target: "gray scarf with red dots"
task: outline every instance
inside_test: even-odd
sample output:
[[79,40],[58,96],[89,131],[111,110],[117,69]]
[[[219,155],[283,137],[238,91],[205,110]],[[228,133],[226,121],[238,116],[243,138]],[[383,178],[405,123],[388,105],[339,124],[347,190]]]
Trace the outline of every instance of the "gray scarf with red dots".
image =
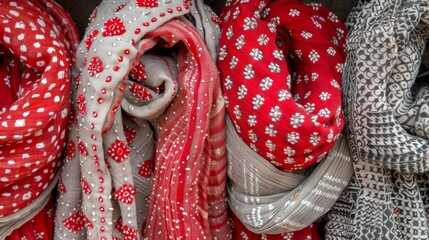
[[78,58],[74,71],[74,111],[65,162],[62,169],[56,218],[56,239],[108,239],[115,238],[136,239],[145,237],[149,239],[195,239],[226,238],[230,237],[227,212],[225,186],[226,168],[224,128],[224,105],[220,90],[218,73],[212,57],[216,57],[218,33],[214,15],[199,1],[104,1],[94,12],[78,52]]

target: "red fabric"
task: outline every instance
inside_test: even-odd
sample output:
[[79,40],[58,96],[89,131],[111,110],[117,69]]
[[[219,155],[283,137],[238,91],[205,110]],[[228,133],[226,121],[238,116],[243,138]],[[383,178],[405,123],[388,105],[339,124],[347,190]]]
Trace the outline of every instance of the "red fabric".
[[[223,91],[227,102],[226,111],[231,118],[240,137],[255,151],[280,169],[291,171],[306,168],[322,160],[334,144],[343,127],[343,117],[341,107],[341,88],[342,66],[345,59],[345,38],[347,31],[341,21],[327,9],[317,4],[307,5],[296,0],[260,1],[236,1],[228,1],[222,10],[220,48],[218,66],[221,73]],[[276,235],[255,234],[246,229],[238,219],[234,217],[235,228],[234,239],[320,239],[316,223],[298,232]]]
[[[226,238],[229,233],[228,217],[226,213],[225,191],[226,167],[223,100],[221,96],[220,82],[217,69],[206,48],[200,48],[204,43],[193,28],[182,22],[175,20],[165,24],[147,35],[148,39],[166,36],[173,36],[165,39],[166,43],[170,47],[179,42],[186,42],[190,44],[177,44],[178,49],[178,84],[180,88],[175,99],[159,122],[155,161],[155,173],[149,207],[149,213],[144,235],[150,239],[199,239]],[[213,215],[213,210],[218,215]]]
[[52,198],[42,211],[38,214],[31,220],[26,223],[19,228],[13,231],[5,240],[21,240],[25,239],[30,240],[53,240],[54,219],[55,213],[55,208]]
[[319,223],[314,223],[310,226],[299,231],[288,233],[272,235],[274,234],[257,234],[250,231],[242,224],[236,216],[233,216],[234,222],[233,236],[232,239],[237,240],[321,240],[321,238],[318,230],[319,228]]
[[[78,33],[71,19],[63,9],[53,1],[47,0],[24,0],[8,1],[2,0],[0,4],[0,20],[3,24],[0,28],[0,93],[2,97],[0,103],[0,193],[0,217],[12,214],[27,206],[41,194],[54,181],[59,165],[59,158],[64,147],[67,134],[68,113],[70,97],[70,72],[71,60],[78,42]],[[47,214],[42,212],[37,218],[38,220]],[[24,227],[23,232],[31,228],[31,224]],[[53,228],[45,228],[51,232]]]
[[237,131],[242,139],[259,154],[283,170],[296,170],[311,166],[322,159],[333,145],[343,126],[343,117],[341,113],[341,85],[342,67],[345,57],[344,49],[346,30],[343,24],[328,10],[316,4],[308,6],[296,0],[266,1],[230,1],[222,11],[220,50],[218,64],[223,82],[223,89],[227,104],[227,112],[234,123]]

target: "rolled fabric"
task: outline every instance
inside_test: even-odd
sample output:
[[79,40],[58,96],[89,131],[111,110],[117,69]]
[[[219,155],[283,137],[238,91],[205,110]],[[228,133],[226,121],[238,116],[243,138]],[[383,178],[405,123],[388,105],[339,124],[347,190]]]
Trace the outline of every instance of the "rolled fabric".
[[[219,30],[212,21],[211,11],[199,1],[111,1],[102,2],[95,11],[78,50],[77,61],[73,73],[75,79],[74,102],[75,112],[69,137],[69,148],[61,174],[61,182],[56,219],[55,239],[143,239],[189,239],[230,238],[225,190],[226,164],[224,129],[224,105],[217,68],[210,54],[215,55]],[[183,16],[191,11],[190,20]],[[208,51],[204,42],[210,42]]]
[[[343,63],[345,59],[344,45],[347,32],[343,23],[330,11],[318,4],[306,4],[293,0],[276,1],[228,1],[221,15],[221,32],[218,65],[223,83],[223,90],[227,104],[226,109],[231,122],[227,127],[228,175],[231,181],[228,187],[228,198],[231,209],[239,221],[237,225],[246,228],[238,228],[234,235],[234,239],[320,239],[318,228],[313,223],[327,212],[347,185],[352,173],[347,147],[342,139],[333,147],[343,127],[343,118],[341,106],[341,79]],[[313,169],[304,169],[324,160]],[[332,153],[327,153],[333,148]]]
[[31,222],[37,221],[47,226],[52,225],[52,204],[45,206],[51,200],[51,192],[57,183],[60,160],[66,142],[70,97],[70,71],[79,38],[76,28],[68,14],[58,5],[53,1],[47,0],[15,1],[0,1],[0,20],[2,24],[0,31],[0,93],[2,97],[0,105],[0,239],[4,239],[14,231],[11,238],[20,238],[35,239],[42,234],[46,237],[52,236],[52,229],[48,228],[32,226]]
[[362,1],[350,15],[348,22],[351,30],[347,42],[347,58],[343,77],[345,114],[347,135],[354,165],[354,174],[346,190],[328,215],[328,222],[326,226],[326,239],[429,239],[428,212],[429,167],[428,160],[429,144],[428,140],[429,128],[428,106],[429,96],[429,85],[425,79],[416,79],[429,33],[429,2],[423,1],[373,0],[375,1]]

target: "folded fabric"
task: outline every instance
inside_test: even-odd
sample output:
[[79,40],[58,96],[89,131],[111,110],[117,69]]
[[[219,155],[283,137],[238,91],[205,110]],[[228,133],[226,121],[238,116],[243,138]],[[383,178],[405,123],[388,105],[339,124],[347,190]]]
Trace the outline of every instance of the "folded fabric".
[[[0,239],[4,239],[14,230],[30,221],[37,214],[40,221],[47,213],[42,211],[52,211],[52,207],[44,207],[51,198],[51,191],[57,183],[60,158],[65,146],[70,99],[70,72],[74,53],[78,43],[78,33],[71,19],[65,11],[53,1],[47,0],[15,1],[0,1],[0,20],[2,24],[0,31],[0,93],[2,97],[0,104]],[[30,231],[31,227],[25,226],[27,230],[14,233],[15,237],[31,239],[35,239],[37,234],[52,235],[52,232],[38,232],[37,228]],[[45,218],[46,226],[53,219]]]
[[221,13],[221,28],[220,49],[218,64],[222,79],[227,111],[232,123],[227,127],[228,173],[231,180],[229,187],[229,203],[236,216],[247,229],[234,234],[235,239],[245,239],[250,236],[256,239],[270,239],[283,238],[298,239],[318,239],[317,227],[311,224],[330,209],[351,177],[351,163],[348,159],[348,149],[341,140],[330,156],[313,171],[303,169],[312,166],[323,160],[334,145],[343,127],[343,118],[341,106],[341,80],[343,63],[345,59],[344,45],[347,32],[343,23],[332,13],[318,4],[307,5],[295,0],[267,1],[228,1]]
[[200,1],[102,1],[93,14],[84,39],[78,50],[77,62],[74,68],[74,113],[65,162],[61,174],[61,182],[56,219],[55,239],[142,239],[189,239],[230,238],[225,190],[226,164],[224,129],[224,110],[218,73],[211,55],[215,56],[219,29],[215,27],[210,10]]
[[361,2],[350,15],[348,22],[351,30],[348,38],[347,52],[348,56],[345,66],[343,79],[344,87],[344,104],[347,135],[354,164],[354,174],[349,185],[328,216],[329,220],[326,226],[327,239],[429,239],[428,212],[429,166],[428,162],[429,144],[428,138],[429,134],[429,85],[425,79],[416,79],[429,33],[429,5],[428,1],[394,0],[375,0]]

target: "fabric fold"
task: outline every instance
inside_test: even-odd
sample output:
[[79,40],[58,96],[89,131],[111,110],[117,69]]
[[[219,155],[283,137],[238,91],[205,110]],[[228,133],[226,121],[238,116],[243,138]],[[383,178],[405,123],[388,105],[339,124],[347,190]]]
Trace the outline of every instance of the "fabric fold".
[[428,85],[425,79],[416,79],[428,37],[429,2],[425,1],[380,1],[362,1],[349,17],[350,33],[347,40],[347,59],[345,65],[343,78],[344,88],[343,94],[347,135],[354,166],[354,174],[349,185],[339,199],[328,216],[329,220],[326,226],[327,239],[427,239],[429,235],[427,210],[428,168],[428,109],[427,105],[429,98]]
[[[216,34],[215,25],[199,15],[204,8],[207,15],[210,11],[199,1],[104,1],[94,12],[78,52],[77,62],[74,68],[74,116],[69,141],[70,150],[61,173],[62,186],[58,200],[58,208],[56,216],[56,239],[112,238],[141,239],[177,239],[230,238],[227,212],[225,187],[226,167],[223,117],[224,111],[217,69],[210,54],[216,52],[216,37],[208,34]],[[205,45],[205,38],[212,42],[210,52]],[[193,19],[189,20],[183,17],[193,10]],[[191,20],[202,29],[197,31]]]
[[52,199],[51,192],[57,183],[61,155],[65,147],[70,99],[70,72],[79,38],[76,28],[68,14],[54,1],[44,0],[18,1],[0,1],[0,20],[2,24],[0,31],[0,93],[2,97],[0,105],[0,193],[0,238],[35,238],[39,235],[52,236],[52,229],[46,228],[38,228],[39,224],[31,224],[36,220],[44,222],[48,225],[52,225]]
[[221,74],[223,91],[226,102],[226,111],[229,118],[227,128],[228,173],[230,181],[228,188],[229,205],[234,214],[236,228],[234,234],[234,239],[320,239],[316,221],[324,215],[335,202],[347,184],[352,174],[351,162],[344,139],[338,140],[344,124],[341,103],[341,80],[343,65],[345,58],[345,38],[347,31],[343,23],[330,11],[318,4],[305,4],[294,0],[270,1],[227,1],[221,15],[221,32],[218,65]]

